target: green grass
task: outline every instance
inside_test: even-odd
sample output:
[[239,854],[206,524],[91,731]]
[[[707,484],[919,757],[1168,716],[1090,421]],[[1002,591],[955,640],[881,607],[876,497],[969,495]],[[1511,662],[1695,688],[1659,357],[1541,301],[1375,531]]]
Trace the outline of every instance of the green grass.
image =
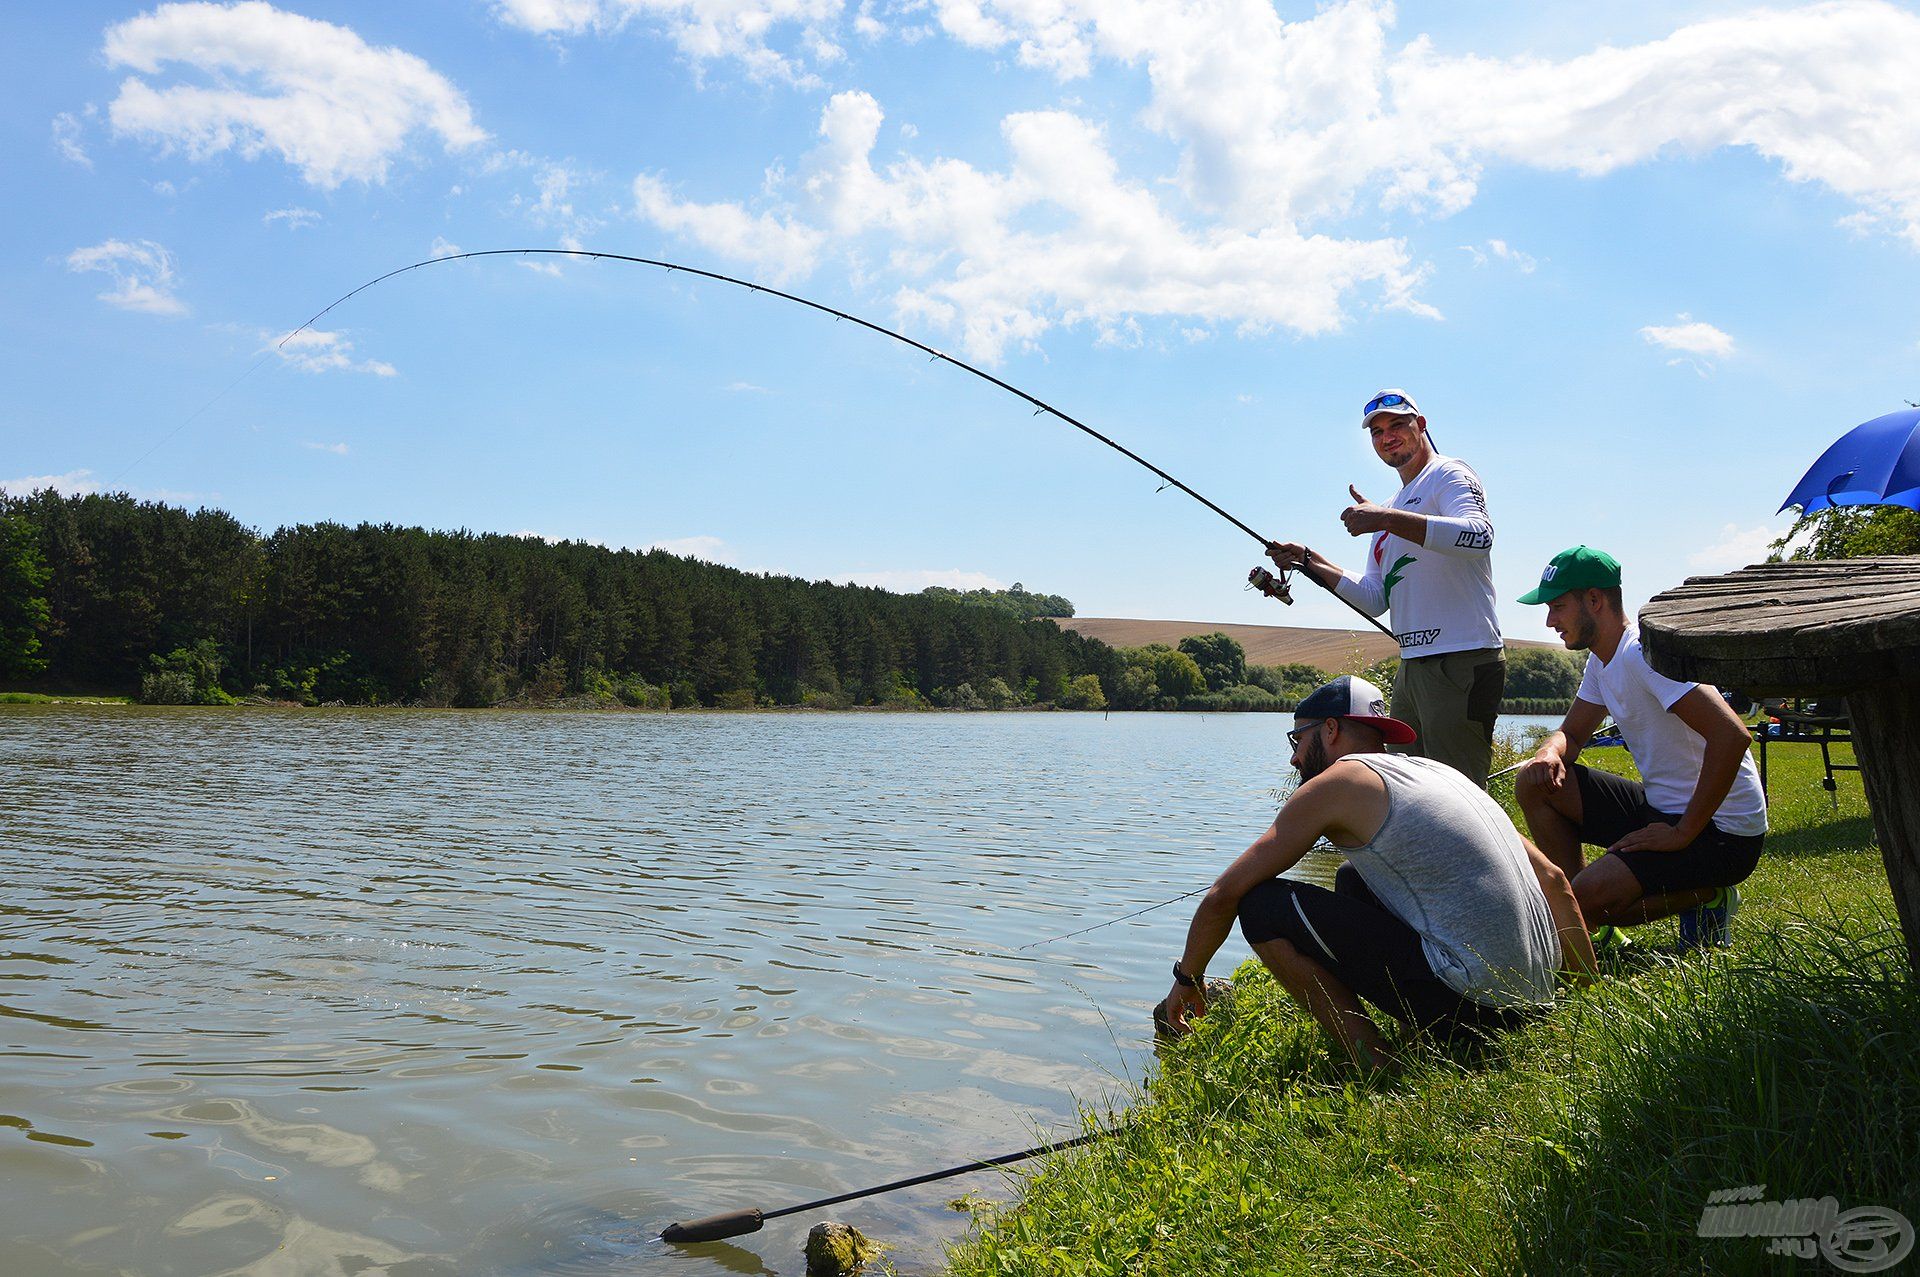
[[1838,805],[1820,788],[1817,752],[1784,748],[1774,754],[1771,850],[1747,886],[1732,951],[1678,956],[1672,922],[1635,929],[1638,944],[1597,987],[1564,996],[1553,1012],[1471,1055],[1415,1046],[1411,1068],[1395,1081],[1368,1085],[1334,1061],[1320,1032],[1254,962],[1237,971],[1234,999],[1215,1007],[1194,1035],[1164,1052],[1157,1073],[1132,1100],[1121,1136],[1046,1163],[1013,1203],[976,1212],[976,1229],[950,1256],[952,1274],[1631,1273],[1836,1271],[1822,1261],[1768,1255],[1765,1239],[1697,1237],[1701,1212],[1713,1190],[1765,1184],[1769,1200],[1834,1195],[1841,1207],[1890,1206],[1920,1224],[1920,993],[1910,975],[1857,775],[1842,774]]
[[0,704],[128,704],[132,703],[132,698],[124,696],[76,695],[45,694],[29,692],[0,691]]

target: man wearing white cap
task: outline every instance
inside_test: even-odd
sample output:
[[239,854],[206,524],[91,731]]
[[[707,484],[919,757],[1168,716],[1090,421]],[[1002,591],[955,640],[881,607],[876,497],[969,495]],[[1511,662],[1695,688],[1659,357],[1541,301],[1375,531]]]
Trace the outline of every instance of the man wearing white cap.
[[1401,660],[1392,695],[1394,713],[1415,727],[1420,741],[1407,751],[1448,763],[1484,789],[1490,767],[1494,727],[1505,686],[1505,664],[1491,569],[1493,532],[1480,479],[1466,462],[1437,453],[1413,398],[1400,389],[1388,389],[1371,396],[1363,409],[1363,423],[1377,456],[1397,471],[1403,486],[1385,506],[1371,501],[1350,485],[1353,503],[1341,516],[1349,535],[1372,537],[1365,570],[1356,577],[1298,543],[1272,543],[1267,552],[1277,565],[1305,571],[1371,616],[1389,610]]
[[[1595,964],[1586,926],[1566,875],[1519,834],[1500,806],[1455,770],[1432,759],[1386,754],[1387,743],[1413,743],[1411,726],[1387,715],[1382,691],[1365,680],[1345,675],[1313,691],[1296,709],[1292,761],[1303,780],[1270,827],[1213,884],[1195,913],[1169,995],[1156,1015],[1178,1033],[1205,1010],[1204,970],[1237,919],[1247,942],[1270,971],[1364,1070],[1392,1069],[1395,1062],[1361,998],[1417,1031],[1445,1038],[1494,1030],[1553,1000],[1558,967],[1584,976]],[[1331,890],[1282,875],[1324,836],[1347,856]]]

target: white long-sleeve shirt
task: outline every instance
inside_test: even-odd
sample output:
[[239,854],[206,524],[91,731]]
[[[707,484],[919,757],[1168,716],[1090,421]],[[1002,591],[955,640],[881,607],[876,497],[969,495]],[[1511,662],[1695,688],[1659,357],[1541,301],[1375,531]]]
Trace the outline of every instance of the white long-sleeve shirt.
[[1500,647],[1502,639],[1496,615],[1491,563],[1493,532],[1480,479],[1464,461],[1435,454],[1427,466],[1398,492],[1388,507],[1427,516],[1424,546],[1384,531],[1374,535],[1364,573],[1357,577],[1346,573],[1335,584],[1336,591],[1371,616],[1391,609],[1391,623],[1403,659]]

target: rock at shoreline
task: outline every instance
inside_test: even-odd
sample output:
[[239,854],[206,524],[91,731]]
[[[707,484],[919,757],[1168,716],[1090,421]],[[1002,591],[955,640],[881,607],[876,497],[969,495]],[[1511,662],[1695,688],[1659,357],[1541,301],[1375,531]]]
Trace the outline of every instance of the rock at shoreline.
[[882,1248],[850,1225],[838,1222],[823,1222],[814,1226],[809,1232],[805,1247],[807,1277],[851,1277],[862,1270],[865,1264],[878,1256]]
[[[1209,978],[1205,986],[1207,1003],[1209,1012],[1231,1000],[1233,992],[1232,981],[1222,978]],[[1165,1002],[1156,1005],[1152,1014],[1156,1039],[1162,1042],[1174,1041],[1178,1036],[1168,1016]]]

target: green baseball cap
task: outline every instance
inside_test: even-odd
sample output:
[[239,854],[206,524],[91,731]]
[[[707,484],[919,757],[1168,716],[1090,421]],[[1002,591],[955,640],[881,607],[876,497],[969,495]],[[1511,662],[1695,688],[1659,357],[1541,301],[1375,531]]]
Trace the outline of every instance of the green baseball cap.
[[1621,567],[1611,555],[1580,544],[1556,554],[1543,571],[1538,586],[1516,600],[1523,604],[1545,604],[1567,592],[1592,588],[1615,588],[1621,585]]

